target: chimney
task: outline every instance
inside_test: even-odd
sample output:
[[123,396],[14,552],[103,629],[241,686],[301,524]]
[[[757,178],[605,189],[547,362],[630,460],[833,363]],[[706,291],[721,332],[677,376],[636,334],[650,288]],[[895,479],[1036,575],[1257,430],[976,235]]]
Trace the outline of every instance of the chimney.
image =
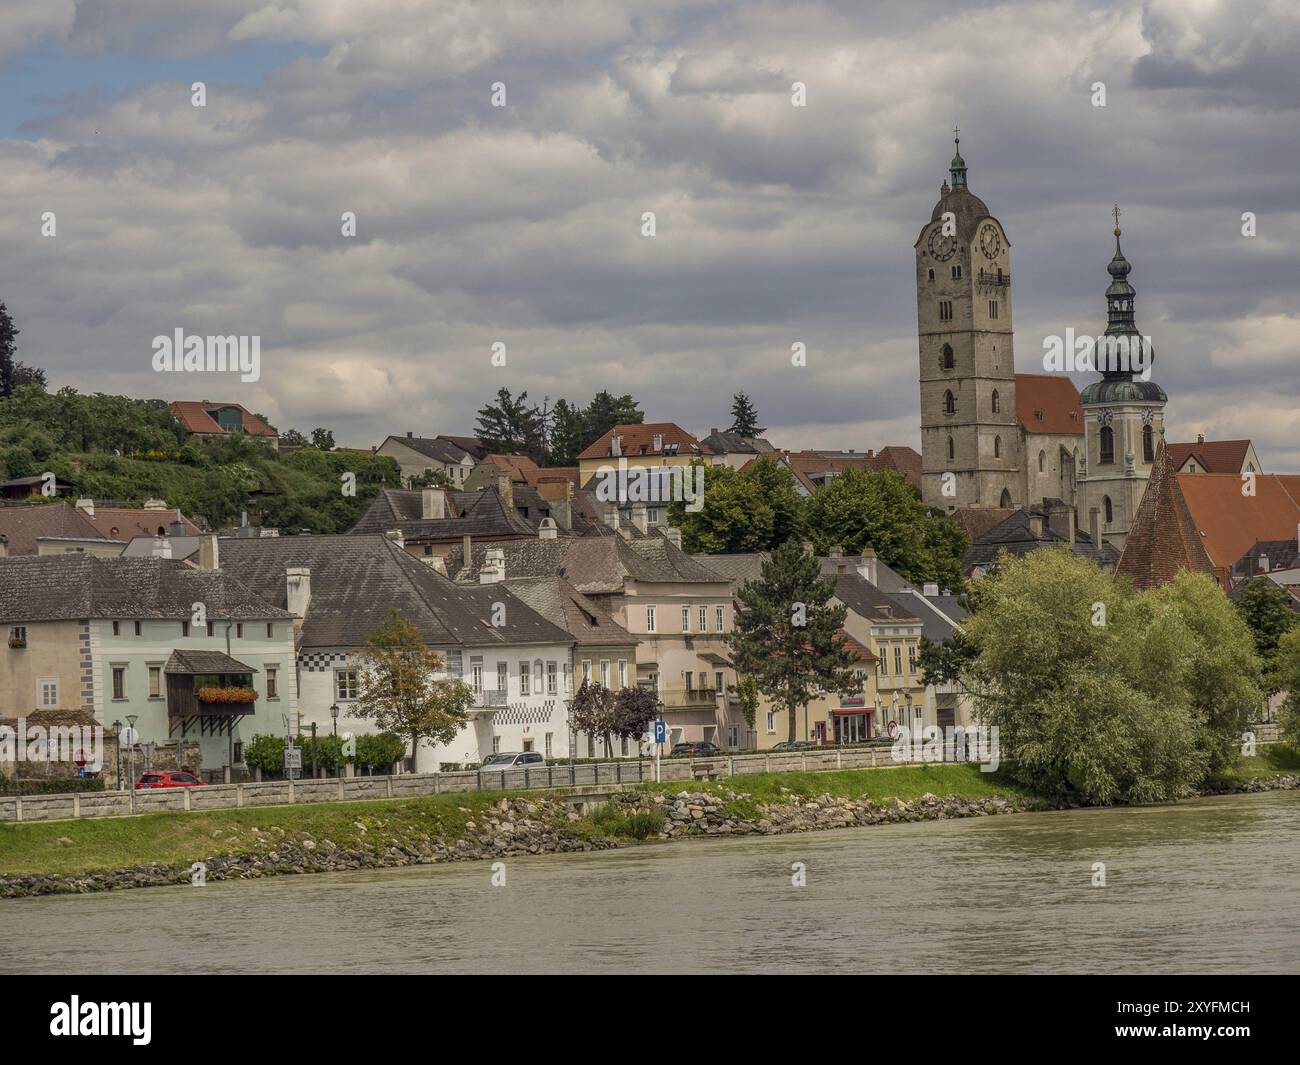
[[462,538],[462,567],[467,568],[471,566],[472,562],[472,543],[470,535],[466,534]]
[[620,524],[620,512],[615,502],[607,502],[602,506],[601,511],[602,521],[613,530],[618,531]]
[[427,487],[422,490],[422,519],[427,520],[440,520],[447,517],[445,493],[440,489]]
[[1042,514],[1031,510],[1028,514],[1028,522],[1031,535],[1035,540],[1039,540],[1043,539],[1044,531],[1044,519]]
[[652,440],[652,451],[655,453],[660,453],[663,449],[663,433],[654,433]]
[[413,432],[411,431],[407,431],[405,436],[409,439],[413,438]]
[[1265,554],[1260,554],[1258,561],[1258,572],[1267,574],[1269,571],[1270,565],[1268,556]]
[[400,549],[405,550],[405,545],[404,532],[400,529],[386,531],[385,537],[394,542]]
[[1049,529],[1063,540],[1073,545],[1074,541],[1074,522],[1072,509],[1064,504],[1054,504],[1049,509],[1047,515],[1047,524]]
[[164,537],[155,537],[152,546],[151,553],[153,557],[168,559],[172,559],[171,541]]
[[616,457],[621,455],[621,437],[616,434],[611,437],[610,448],[610,455]]
[[841,545],[832,545],[828,551],[828,557],[834,559],[839,559],[843,557],[843,549]]
[[487,550],[484,564],[479,571],[479,584],[491,584],[505,581],[505,569],[504,550],[498,547],[492,547]]
[[180,508],[177,508],[175,518],[170,525],[170,534],[174,537],[184,536],[186,532],[186,528],[182,518]]
[[1198,445],[1203,445],[1205,442],[1205,438],[1203,434],[1198,434],[1197,441]]
[[550,517],[544,517],[539,524],[538,539],[545,540],[556,539],[558,535],[557,525],[554,519]]
[[295,629],[299,629],[310,605],[311,591],[310,569],[303,567],[291,567],[286,569],[287,596],[286,601],[287,609],[296,616],[294,624]]
[[864,547],[861,556],[862,561],[857,567],[859,575],[873,586],[877,585],[877,579],[878,575],[876,554],[873,549]]
[[632,508],[632,524],[643,534],[648,533],[648,507],[643,503],[635,503]]
[[214,571],[219,569],[219,559],[218,540],[216,535],[204,535],[199,542],[199,569],[207,571]]
[[710,432],[710,436],[717,436],[719,432],[718,427],[711,427]]
[[511,480],[508,473],[500,473],[497,478],[497,491],[503,506],[509,511],[514,509],[513,489]]
[[78,498],[75,504],[75,508],[83,510],[92,520],[95,515],[95,509],[94,500],[90,498]]
[[1101,546],[1099,524],[1099,509],[1094,507],[1089,510],[1089,531],[1093,548],[1098,550]]
[[680,549],[682,545],[681,528],[672,526],[662,526],[661,529],[666,539]]
[[927,582],[923,584],[923,595],[927,598],[933,598],[939,596],[939,585],[935,582]]
[[567,531],[572,531],[572,502],[566,499],[550,501],[550,509],[557,526]]

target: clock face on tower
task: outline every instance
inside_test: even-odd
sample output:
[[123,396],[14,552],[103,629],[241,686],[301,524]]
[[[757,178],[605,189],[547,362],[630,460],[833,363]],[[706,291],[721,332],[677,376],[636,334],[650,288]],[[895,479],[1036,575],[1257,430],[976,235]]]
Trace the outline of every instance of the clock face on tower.
[[981,249],[985,257],[990,260],[996,258],[1002,248],[1000,236],[996,226],[987,222],[980,230],[979,239]]
[[930,253],[935,259],[941,262],[947,261],[954,254],[956,246],[955,237],[948,235],[943,235],[941,226],[932,230],[927,246]]

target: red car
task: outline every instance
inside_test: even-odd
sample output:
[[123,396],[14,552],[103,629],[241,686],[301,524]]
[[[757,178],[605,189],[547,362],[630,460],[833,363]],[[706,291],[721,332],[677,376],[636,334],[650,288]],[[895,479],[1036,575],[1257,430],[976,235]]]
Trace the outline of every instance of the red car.
[[140,779],[135,786],[137,790],[182,787],[206,786],[204,781],[198,779],[192,773],[183,771],[151,771],[142,775]]

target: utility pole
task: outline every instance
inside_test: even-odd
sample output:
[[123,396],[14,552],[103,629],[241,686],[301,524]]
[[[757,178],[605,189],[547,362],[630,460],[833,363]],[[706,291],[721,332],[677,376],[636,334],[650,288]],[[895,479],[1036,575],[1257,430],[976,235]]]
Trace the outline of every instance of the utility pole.
[[317,749],[317,727],[316,722],[312,721],[311,726],[312,745],[313,747],[312,756],[313,778],[319,778],[318,750]]

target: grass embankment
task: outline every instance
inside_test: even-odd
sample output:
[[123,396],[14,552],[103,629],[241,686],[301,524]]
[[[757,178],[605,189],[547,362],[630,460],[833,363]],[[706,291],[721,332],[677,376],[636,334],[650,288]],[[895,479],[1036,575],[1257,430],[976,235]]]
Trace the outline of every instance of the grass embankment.
[[1217,775],[1217,780],[1237,784],[1243,783],[1257,777],[1268,777],[1280,775],[1294,775],[1300,772],[1300,751],[1281,743],[1271,743],[1257,748],[1258,754],[1251,756],[1243,756],[1236,766]]
[[[0,824],[0,874],[72,875],[157,864],[184,865],[211,857],[263,853],[287,835],[327,839],[343,849],[381,847],[413,837],[430,836],[447,844],[463,836],[466,823],[492,814],[489,808],[506,793],[536,799],[545,794],[474,792],[401,799],[140,815],[132,818]],[[1010,796],[1024,793],[995,774],[981,774],[974,765],[930,765],[838,771],[752,775],[711,783],[686,782],[643,785],[646,791],[673,793],[683,791],[742,792],[751,797],[722,804],[738,817],[758,817],[761,804],[788,801],[791,793],[806,797],[824,794],[854,798],[915,800],[929,791],[940,796]],[[562,831],[580,837],[603,835],[634,839],[656,834],[658,830],[653,824],[599,810],[588,817],[564,825]]]

